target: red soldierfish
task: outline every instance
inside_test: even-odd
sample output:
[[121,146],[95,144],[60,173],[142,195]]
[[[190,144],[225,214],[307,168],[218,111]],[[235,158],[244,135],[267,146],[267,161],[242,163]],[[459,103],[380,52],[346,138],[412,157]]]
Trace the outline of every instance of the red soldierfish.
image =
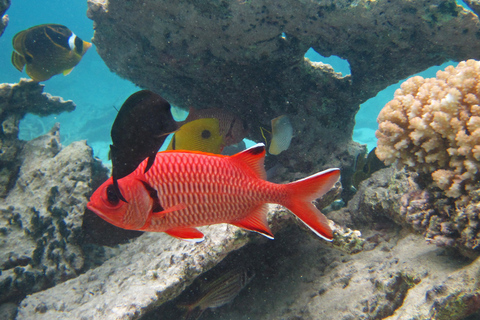
[[221,223],[227,223],[256,232],[273,239],[273,235],[267,223],[267,203],[277,203],[289,209],[319,236],[330,241],[334,237],[326,218],[311,202],[331,189],[340,176],[340,170],[335,168],[326,170],[300,180],[286,184],[275,184],[265,180],[266,174],[264,167],[265,147],[262,143],[232,156],[227,156],[190,151],[167,151],[158,153],[150,170],[144,173],[148,161],[144,160],[134,172],[118,181],[119,189],[128,202],[121,201],[114,190],[111,178],[101,185],[93,194],[87,207],[108,222],[125,229],[160,232],[164,232],[178,238],[200,241],[205,237],[196,227]]

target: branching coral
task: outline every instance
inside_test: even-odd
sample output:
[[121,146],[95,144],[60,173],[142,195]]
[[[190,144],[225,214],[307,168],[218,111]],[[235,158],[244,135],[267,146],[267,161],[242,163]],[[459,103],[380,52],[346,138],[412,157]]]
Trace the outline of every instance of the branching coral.
[[394,99],[385,105],[378,117],[379,128],[376,133],[378,139],[377,156],[388,165],[397,162],[401,165],[405,165],[421,173],[430,174],[437,186],[446,192],[447,196],[457,198],[465,192],[473,189],[480,176],[480,62],[473,60],[459,62],[458,67],[449,66],[443,71],[437,72],[436,78],[425,79],[419,76],[414,77],[404,82],[399,89],[395,92]]

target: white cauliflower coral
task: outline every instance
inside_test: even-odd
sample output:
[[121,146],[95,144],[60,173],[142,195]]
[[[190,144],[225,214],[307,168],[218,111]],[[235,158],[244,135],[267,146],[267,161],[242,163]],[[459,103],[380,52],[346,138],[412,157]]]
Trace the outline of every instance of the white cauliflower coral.
[[379,129],[375,132],[379,142],[376,151],[377,156],[388,165],[396,162],[401,165],[405,165],[418,172],[430,174],[438,187],[445,191],[447,196],[457,198],[472,189],[480,177],[480,61],[469,60],[460,62],[457,67],[449,66],[443,71],[438,71],[436,77],[427,79],[417,76],[405,81],[395,93],[393,100],[387,103],[378,116]]

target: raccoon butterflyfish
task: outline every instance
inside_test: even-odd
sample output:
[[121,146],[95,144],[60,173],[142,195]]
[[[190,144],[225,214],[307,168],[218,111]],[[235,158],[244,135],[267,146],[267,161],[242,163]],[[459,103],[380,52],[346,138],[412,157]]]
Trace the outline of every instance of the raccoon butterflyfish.
[[44,81],[49,79],[53,76],[62,73],[66,75],[78,64],[87,50],[91,47],[91,43],[84,41],[77,36],[69,29],[63,25],[53,24],[44,24],[29,28],[16,34],[13,39],[13,43],[12,64],[22,73],[24,66],[28,75],[35,81]]
[[148,171],[155,159],[156,154],[169,134],[177,130],[177,124],[172,115],[170,110],[171,106],[168,102],[156,93],[146,90],[142,90],[131,95],[123,104],[116,117],[111,130],[112,145],[110,145],[110,155],[112,162],[112,174],[114,189],[117,195],[121,200],[125,201],[118,188],[117,181],[133,172],[144,159],[148,158],[144,171]]
[[180,150],[201,151],[211,153],[220,154],[224,146],[225,146],[223,137],[220,133],[219,120],[215,118],[205,118],[191,121],[184,124],[175,132],[167,149],[168,150]]
[[118,180],[118,185],[127,202],[121,202],[114,191],[112,177],[104,182],[91,196],[87,208],[115,226],[126,229],[155,232],[163,232],[178,238],[196,241],[203,241],[204,235],[196,227],[222,223],[226,223],[257,232],[273,240],[273,234],[267,223],[268,203],[275,203],[286,207],[319,236],[329,241],[333,240],[333,232],[326,217],[311,202],[320,197],[332,188],[340,176],[340,170],[335,168],[323,171],[297,181],[285,184],[277,184],[266,181],[266,173],[264,168],[265,148],[263,144],[258,144],[233,156],[226,156],[194,151],[166,151],[158,153],[150,170],[145,172],[148,160],[144,160],[132,174]]
[[248,131],[247,124],[241,119],[236,115],[226,110],[217,108],[213,108],[197,110],[191,107],[189,113],[185,121],[180,122],[180,125],[190,122],[194,120],[206,118],[213,118],[218,119],[219,123],[219,132],[223,137],[225,146],[227,146],[241,142],[246,136]]

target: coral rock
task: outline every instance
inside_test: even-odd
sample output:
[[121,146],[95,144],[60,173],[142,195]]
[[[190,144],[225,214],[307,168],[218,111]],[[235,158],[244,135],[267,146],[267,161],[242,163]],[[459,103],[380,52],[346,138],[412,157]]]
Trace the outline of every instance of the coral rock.
[[63,149],[59,141],[59,129],[56,125],[49,133],[26,143],[18,158],[21,164],[15,184],[6,197],[0,203],[0,241],[2,248],[0,255],[0,264],[2,271],[0,278],[0,302],[16,300],[26,295],[46,288],[74,277],[85,268],[84,255],[80,242],[82,218],[89,195],[92,191],[92,182],[95,177],[106,179],[106,171],[98,160],[93,160],[92,149],[86,145],[85,141],[75,142]]
[[440,189],[444,190],[447,196],[457,198],[471,190],[480,177],[480,110],[477,97],[480,96],[480,62],[473,60],[459,62],[458,67],[449,66],[443,71],[439,71],[436,78],[427,79],[417,76],[406,81],[395,93],[395,97],[383,108],[378,117],[379,128],[376,133],[378,139],[377,156],[387,164],[391,164],[396,162],[400,165],[405,165],[418,172],[429,175]]
[[4,15],[7,9],[9,8],[10,4],[10,0],[0,0],[0,36],[2,35],[7,25],[9,20],[7,15]]
[[[210,107],[226,108],[236,111],[250,127],[249,137],[256,141],[263,141],[259,127],[268,128],[271,119],[282,114],[289,114],[295,133],[290,149],[280,155],[283,165],[296,172],[310,172],[322,169],[327,165],[351,166],[355,155],[343,155],[343,150],[348,150],[358,106],[384,88],[426,68],[452,59],[458,61],[471,58],[480,58],[480,42],[476,35],[479,21],[477,16],[457,5],[454,0],[410,1],[308,1],[286,0],[240,1],[236,0],[204,2],[185,0],[172,1],[158,0],[133,1],[111,0],[89,0],[88,16],[94,21],[95,32],[93,41],[100,55],[112,71],[140,86],[159,93],[173,104],[182,108],[194,107],[200,109]],[[351,76],[343,77],[323,63],[313,63],[303,57],[310,46],[323,56],[337,55],[350,63]],[[290,163],[296,160],[294,169]]]
[[18,156],[24,145],[23,141],[18,140],[18,128],[20,120],[28,113],[30,113],[41,116],[46,116],[52,114],[57,114],[66,111],[73,111],[76,105],[71,101],[65,101],[59,97],[54,97],[47,93],[43,93],[44,86],[32,80],[21,79],[18,84],[0,84],[0,124],[1,124],[0,137],[0,198],[5,196],[15,181],[19,165],[21,161]]

